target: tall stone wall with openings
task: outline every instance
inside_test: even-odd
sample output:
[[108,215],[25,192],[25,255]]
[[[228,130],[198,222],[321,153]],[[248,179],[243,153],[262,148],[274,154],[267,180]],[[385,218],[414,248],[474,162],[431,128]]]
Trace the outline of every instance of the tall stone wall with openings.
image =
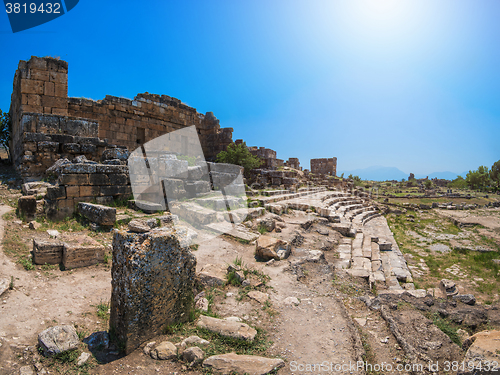
[[332,158],[327,158],[311,159],[311,173],[315,174],[319,174],[336,176],[337,160],[336,156]]
[[[219,120],[210,112],[201,115],[195,109],[184,104],[179,100],[165,95],[139,94],[132,100],[110,96],[98,101],[79,98],[68,98],[68,63],[54,58],[41,58],[32,56],[29,61],[20,61],[14,77],[10,111],[13,126],[11,147],[15,166],[23,172],[23,177],[41,177],[40,173],[49,161],[63,154],[62,145],[66,143],[87,144],[78,140],[61,138],[57,140],[53,136],[60,135],[100,139],[102,144],[96,145],[112,144],[127,148],[132,151],[144,143],[166,133],[189,126],[196,125],[206,160],[211,160],[232,142],[232,128],[220,128]],[[79,154],[85,154],[89,160],[99,160],[99,149],[95,154],[83,151]],[[85,129],[86,124],[92,124],[92,134],[81,134],[78,129]],[[60,143],[57,147],[53,144],[38,144],[38,142],[51,142]],[[25,146],[26,142],[36,142],[36,149],[33,144]],[[34,165],[26,168],[25,162],[31,163]],[[25,133],[42,134],[34,137]],[[59,123],[59,128],[52,124]],[[37,118],[32,120],[29,116]]]

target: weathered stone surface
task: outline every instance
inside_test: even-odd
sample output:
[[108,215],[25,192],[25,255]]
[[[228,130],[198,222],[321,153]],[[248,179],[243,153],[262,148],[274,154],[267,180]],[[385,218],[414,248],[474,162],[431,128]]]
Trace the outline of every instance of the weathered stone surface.
[[275,369],[283,367],[285,364],[283,360],[249,355],[238,355],[234,353],[211,356],[203,361],[203,366],[225,375],[234,373],[238,374],[259,375],[263,375],[268,374]]
[[177,347],[172,343],[168,341],[163,341],[165,342],[162,342],[152,350],[151,350],[150,354],[153,359],[162,360],[174,359],[177,355]]
[[187,362],[193,365],[194,365],[198,364],[202,362],[204,358],[204,354],[203,350],[198,347],[194,346],[195,347],[190,347],[184,350],[182,354],[183,359]]
[[200,271],[197,276],[199,280],[202,285],[211,287],[216,286],[223,286],[226,281],[226,266],[219,264],[206,264]]
[[465,304],[473,306],[476,302],[476,299],[474,295],[470,294],[466,294],[464,295],[454,295],[453,298]]
[[64,186],[60,186],[58,185],[56,186],[51,186],[47,188],[47,192],[46,199],[52,200],[56,200],[66,198],[66,190]]
[[19,375],[33,375],[35,374],[33,370],[32,366],[26,365],[28,366],[22,366],[19,370]]
[[118,339],[124,343],[126,353],[130,353],[142,343],[160,333],[164,325],[187,320],[189,316],[189,312],[193,307],[193,292],[195,276],[196,259],[189,249],[190,241],[186,228],[179,227],[175,229],[168,227],[156,228],[145,234],[133,234],[122,231],[115,231],[113,241],[112,289],[110,326],[115,330]]
[[267,293],[263,293],[259,291],[254,291],[256,290],[248,292],[248,297],[253,299],[260,303],[260,304],[264,304],[269,300],[269,296]]
[[202,297],[197,300],[195,304],[195,308],[204,312],[207,312],[209,307],[209,302],[207,298]]
[[149,232],[152,228],[143,220],[138,219],[134,219],[129,222],[128,227],[129,231],[136,233],[142,233]]
[[42,224],[34,220],[29,222],[29,228],[33,230],[39,230],[37,229],[41,228]]
[[47,240],[33,239],[33,262],[40,265],[47,264],[58,264],[62,262],[62,257],[63,253],[64,245],[61,241],[54,239]]
[[110,339],[109,334],[105,331],[99,331],[93,333],[87,337],[83,339],[83,342],[88,345],[89,349],[91,349],[91,350],[96,348],[107,349],[109,346]]
[[290,296],[292,297],[289,297],[285,298],[283,302],[288,305],[293,305],[298,306],[300,303],[299,299],[296,297]]
[[33,194],[29,196],[23,196],[18,199],[18,208],[20,215],[23,215],[27,217],[33,217],[36,213],[36,198]]
[[58,159],[52,166],[47,169],[47,174],[52,174],[59,175],[61,172],[62,166],[72,163],[66,158],[61,158],[63,159]]
[[224,320],[201,315],[197,324],[197,327],[206,329],[210,331],[215,332],[223,336],[230,337],[247,341],[253,341],[257,332],[254,328],[251,327],[244,323],[237,322]]
[[101,161],[108,160],[117,159],[123,161],[127,161],[128,158],[130,154],[128,150],[124,148],[111,148],[113,149],[108,149],[103,152],[101,159]]
[[65,269],[71,269],[89,266],[103,261],[104,257],[104,246],[92,238],[86,235],[73,235],[65,234],[59,237],[64,243],[62,262]]
[[96,165],[92,164],[84,163],[78,163],[76,164],[66,164],[62,166],[62,173],[71,174],[95,173],[96,173]]
[[[481,374],[495,374],[496,372],[491,371],[487,372],[485,368],[487,361],[491,364],[494,362],[500,363],[500,331],[496,330],[494,331],[483,331],[475,334],[466,340],[463,345],[464,349],[468,349],[464,358],[465,366],[465,371],[459,373],[464,375]],[[467,365],[471,362],[471,368]],[[482,370],[479,370],[481,365]]]
[[[266,261],[272,259],[278,260],[286,258],[289,255],[291,248],[290,244],[288,242],[266,235],[262,235],[257,239],[256,244],[256,255]],[[281,249],[283,251],[281,259],[278,253]]]
[[79,341],[78,336],[74,327],[70,325],[63,325],[51,327],[41,332],[38,336],[38,342],[45,356],[50,356],[74,349],[78,348]]
[[116,209],[114,208],[104,206],[90,203],[80,202],[78,205],[79,212],[90,221],[100,225],[107,225],[111,226],[115,224],[116,218]]

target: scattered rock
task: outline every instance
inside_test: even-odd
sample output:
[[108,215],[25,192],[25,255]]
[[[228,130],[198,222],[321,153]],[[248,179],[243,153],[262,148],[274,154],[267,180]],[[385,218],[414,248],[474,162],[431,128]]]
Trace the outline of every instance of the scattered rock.
[[285,365],[284,361],[280,359],[270,358],[248,355],[238,355],[234,353],[211,356],[203,361],[203,367],[208,368],[220,373],[225,374],[237,373],[238,374],[261,375],[269,374],[273,370],[283,367]]
[[196,365],[202,362],[204,358],[204,354],[203,350],[196,346],[192,347],[190,347],[184,350],[182,354],[182,356],[184,360],[192,365]]
[[29,228],[33,230],[38,230],[42,225],[42,224],[35,221],[30,221],[29,224]]
[[365,318],[353,318],[353,320],[357,322],[360,326],[364,327],[366,325],[367,321],[367,319]]
[[156,341],[153,341],[146,344],[143,349],[143,353],[146,355],[150,355],[151,351],[156,343]]
[[256,241],[256,255],[260,258],[266,261],[273,259],[278,260],[287,258],[290,254],[291,248],[290,244],[288,242],[266,235],[261,235]]
[[268,300],[269,299],[269,295],[266,293],[265,293],[258,291],[251,291],[246,295],[251,298],[255,300],[261,304],[265,304]]
[[20,369],[19,374],[22,375],[34,375],[34,372],[31,366],[22,366]]
[[461,328],[459,328],[456,332],[460,339],[462,343],[470,337],[469,333],[465,330]]
[[150,356],[154,359],[163,360],[167,360],[171,359],[176,358],[177,354],[177,347],[172,343],[168,341],[163,341],[165,342],[162,342],[152,350],[150,352]]
[[207,299],[203,297],[201,298],[199,298],[195,303],[195,308],[200,310],[204,312],[206,312],[208,311],[209,303],[208,299]]
[[264,229],[268,232],[272,232],[275,228],[275,220],[274,220],[271,218],[266,218],[258,221],[258,225],[261,227],[266,228]]
[[77,366],[81,367],[82,366],[88,361],[91,356],[91,354],[87,352],[82,352],[80,356],[78,357],[77,362]]
[[197,323],[197,327],[204,328],[214,332],[218,333],[223,336],[230,337],[247,341],[252,341],[257,333],[257,331],[253,328],[244,323],[229,321],[210,317],[202,315]]
[[61,353],[70,350],[78,348],[79,341],[78,336],[74,327],[70,325],[63,325],[51,327],[41,332],[38,336],[38,341],[39,345],[42,349],[43,353],[46,357]]
[[60,234],[60,232],[56,230],[47,230],[47,232],[49,235],[49,237],[53,238],[57,238]]
[[0,278],[0,296],[7,290],[9,289],[10,285],[10,279],[5,277],[6,278]]

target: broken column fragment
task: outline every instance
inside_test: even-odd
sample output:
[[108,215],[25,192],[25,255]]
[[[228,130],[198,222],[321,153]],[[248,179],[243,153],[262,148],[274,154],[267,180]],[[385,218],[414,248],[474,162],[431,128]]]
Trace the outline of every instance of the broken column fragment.
[[180,227],[175,228],[163,227],[156,228],[145,234],[135,234],[122,231],[115,231],[113,245],[112,288],[110,330],[114,331],[119,342],[124,348],[127,354],[131,352],[145,341],[161,333],[162,328],[166,325],[187,320],[193,303],[193,287],[194,289],[196,259],[189,249],[190,241],[187,229]]

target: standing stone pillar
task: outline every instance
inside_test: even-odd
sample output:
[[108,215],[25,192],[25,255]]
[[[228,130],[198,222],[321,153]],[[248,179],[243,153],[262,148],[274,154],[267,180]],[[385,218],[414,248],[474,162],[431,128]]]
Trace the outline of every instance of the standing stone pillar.
[[144,342],[159,334],[165,325],[188,320],[190,311],[193,307],[193,291],[195,279],[196,258],[189,249],[190,240],[187,234],[187,228],[178,228],[162,227],[143,234],[135,234],[124,231],[115,231],[113,241],[112,289],[110,324],[110,332],[115,334],[118,342],[122,349],[128,354],[137,348]]

